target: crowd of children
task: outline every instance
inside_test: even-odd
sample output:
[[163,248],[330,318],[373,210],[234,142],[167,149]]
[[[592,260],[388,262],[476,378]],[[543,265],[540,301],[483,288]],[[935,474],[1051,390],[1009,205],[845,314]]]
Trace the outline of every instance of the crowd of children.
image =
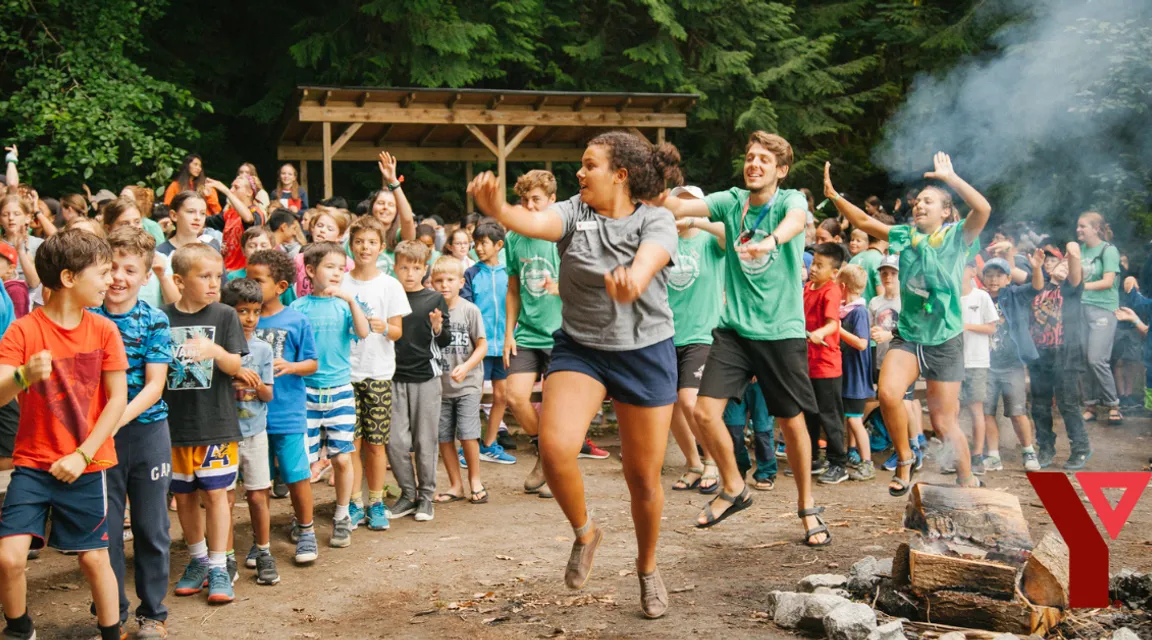
[[[875,478],[874,443],[891,438],[891,495],[906,494],[925,455],[917,379],[924,378],[930,421],[947,446],[940,469],[975,487],[986,473],[1002,469],[996,407],[1013,425],[1025,470],[1048,468],[1056,456],[1053,407],[1060,412],[1071,447],[1063,469],[1082,469],[1093,452],[1084,425],[1103,406],[1111,423],[1121,421],[1119,393],[1108,365],[1117,319],[1144,336],[1152,307],[1135,278],[1123,279],[1107,225],[1095,212],[1081,215],[1076,241],[1022,251],[1019,234],[1006,229],[981,253],[978,241],[991,207],[939,153],[927,187],[910,201],[911,224],[898,226],[876,198],[861,211],[835,190],[826,167],[825,194],[842,216],[813,225],[811,198],[781,186],[793,162],[791,146],[778,136],[756,131],[747,143],[743,187],[708,195],[682,184],[677,150],[616,132],[592,139],[581,163],[579,195],[558,203],[555,177],[535,169],[514,184],[520,206],[508,205],[490,173],[468,187],[486,217],[470,216],[456,229],[433,217],[418,226],[391,154],[379,154],[382,187],[352,211],[338,198],[312,208],[291,164],[280,168],[278,186],[268,193],[246,163],[230,187],[206,177],[200,157],[189,156],[151,221],[150,192],[135,186],[95,204],[69,195],[61,218],[17,178],[15,153],[8,154],[7,196],[0,200],[0,272],[0,457],[15,467],[0,519],[0,596],[8,638],[33,638],[23,570],[29,553],[46,544],[76,554],[91,588],[101,638],[122,638],[134,612],[138,638],[166,638],[171,498],[191,557],[172,593],[230,603],[239,574],[231,514],[241,484],[254,538],[243,563],[261,586],[280,583],[271,548],[271,498],[291,498],[294,563],[308,566],[320,555],[311,484],[330,472],[336,495],[328,546],[347,548],[359,526],[382,532],[397,518],[432,521],[437,503],[488,503],[481,463],[515,464],[503,423],[507,408],[539,452],[524,491],[557,500],[577,535],[565,578],[573,589],[584,585],[605,532],[587,515],[577,457],[606,458],[585,433],[606,399],[614,399],[637,534],[642,609],[649,618],[663,615],[668,601],[654,555],[663,503],[659,474],[670,429],[687,462],[673,489],[715,495],[696,523],[709,528],[753,503],[749,489],[774,490],[780,457],[795,480],[806,545],[823,546],[833,541],[811,487]],[[135,612],[127,599],[125,539],[133,542]],[[391,505],[384,502],[389,467],[400,493]],[[961,221],[952,192],[972,209]],[[546,374],[542,408],[531,396]],[[437,488],[437,465],[443,463],[449,485]],[[1081,413],[1080,377],[1086,382],[1087,411]],[[970,437],[958,427],[962,412],[972,424]],[[492,397],[484,424],[482,402],[488,385]],[[115,529],[130,520],[131,537]]]

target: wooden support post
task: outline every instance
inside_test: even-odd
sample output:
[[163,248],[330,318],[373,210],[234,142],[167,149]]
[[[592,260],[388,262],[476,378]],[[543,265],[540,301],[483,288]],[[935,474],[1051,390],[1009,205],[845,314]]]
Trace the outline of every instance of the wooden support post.
[[665,128],[660,126],[657,130],[657,144],[663,144],[665,141]]
[[499,183],[502,194],[506,193],[506,163],[507,153],[505,135],[505,125],[497,125],[497,141],[496,145],[497,149]]
[[332,152],[331,122],[322,122],[323,161],[324,198],[327,199],[333,197]]
[[299,179],[299,183],[307,193],[308,190],[308,162],[304,160],[300,160]]
[[552,172],[552,161],[545,161],[545,170],[549,172]]
[[345,130],[331,145],[330,153],[333,156],[338,153],[343,146],[348,142],[363,125],[360,123],[352,123]]
[[[466,163],[466,184],[470,184],[474,177],[474,169],[473,162],[470,161]],[[475,211],[475,204],[471,194],[467,194],[466,199],[466,212],[470,214]]]

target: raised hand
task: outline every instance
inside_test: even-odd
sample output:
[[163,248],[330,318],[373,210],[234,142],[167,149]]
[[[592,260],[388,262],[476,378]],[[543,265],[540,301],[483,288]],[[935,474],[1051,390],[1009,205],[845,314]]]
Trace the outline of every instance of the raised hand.
[[217,180],[210,178],[206,178],[204,183],[206,187],[223,191],[228,191],[229,187],[221,182]]
[[500,191],[499,180],[491,171],[485,171],[476,176],[468,187],[467,191],[473,198],[478,208],[486,214],[495,217],[500,211],[504,203],[504,196]]
[[152,271],[158,278],[164,275],[168,262],[168,258],[162,254],[158,253],[154,253],[153,260]]
[[1080,245],[1076,242],[1069,242],[1066,246],[1066,257],[1080,259],[1081,257],[1081,249]]
[[[830,162],[826,162],[824,169],[824,195],[830,199],[834,199],[839,196],[832,183],[830,175]],[[899,206],[899,201],[897,204],[897,210]]]
[[6,156],[6,162],[17,162],[19,157],[17,145],[14,143],[10,146],[3,147],[7,153]]
[[694,217],[684,217],[676,219],[675,224],[678,231],[682,231],[692,227],[695,219]]
[[378,167],[386,184],[393,184],[397,182],[397,174],[396,172],[397,162],[396,158],[386,151],[381,151],[378,156]]
[[610,273],[606,273],[604,277],[606,290],[610,297],[622,304],[631,303],[639,297],[641,292],[632,276],[630,267],[619,266]]
[[937,152],[934,157],[934,170],[924,174],[925,179],[934,179],[947,182],[956,177],[956,175],[949,155],[943,152]]
[[1042,269],[1045,259],[1045,255],[1044,250],[1037,248],[1029,258],[1030,265],[1034,271]]
[[443,327],[443,315],[440,309],[435,309],[429,314],[432,330],[434,334],[439,334]]

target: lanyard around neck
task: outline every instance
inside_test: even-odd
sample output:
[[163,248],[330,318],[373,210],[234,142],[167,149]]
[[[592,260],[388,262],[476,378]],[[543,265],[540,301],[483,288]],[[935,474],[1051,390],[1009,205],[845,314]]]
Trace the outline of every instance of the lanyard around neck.
[[[778,187],[775,192],[768,202],[763,207],[759,215],[751,227],[746,230],[751,231],[758,229],[763,220],[770,211],[780,192]],[[745,231],[744,224],[746,217],[750,207],[751,193],[743,206],[741,220],[741,232]]]

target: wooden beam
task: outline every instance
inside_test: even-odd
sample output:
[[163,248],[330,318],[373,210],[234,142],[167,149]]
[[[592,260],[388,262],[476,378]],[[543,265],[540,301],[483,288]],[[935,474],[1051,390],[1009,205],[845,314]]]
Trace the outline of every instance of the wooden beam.
[[[465,164],[466,174],[466,185],[470,185],[474,176],[474,171],[473,162],[470,161]],[[466,196],[466,210],[469,214],[474,212],[475,208],[475,204],[472,196],[469,192]]]
[[496,109],[504,100],[504,94],[497,94],[491,98],[487,104],[487,107],[490,111]]
[[351,123],[344,131],[331,145],[331,154],[334,155],[348,142],[363,125],[360,123]]
[[646,134],[639,129],[635,127],[631,127],[627,130],[632,134],[645,140],[649,140]]
[[331,97],[332,91],[326,91],[320,96],[319,103],[322,107],[327,105]]
[[423,134],[419,139],[416,146],[424,146],[430,138],[433,133],[436,129],[438,125],[429,125]]
[[494,155],[498,158],[500,157],[500,153],[498,147],[477,127],[473,125],[467,125],[468,131],[475,137]]
[[572,104],[572,110],[576,112],[582,111],[585,107],[591,100],[590,97],[586,96],[582,97]]
[[521,126],[525,125],[612,128],[623,128],[634,126],[640,128],[683,128],[687,126],[687,115],[682,113],[658,113],[630,111],[617,112],[614,106],[606,108],[594,107],[578,111],[564,109],[535,111],[527,108],[507,108],[496,110],[459,106],[450,110],[440,105],[431,105],[408,109],[391,107],[381,103],[370,103],[361,109],[351,105],[323,107],[306,104],[298,108],[298,119],[303,122],[318,122],[412,124],[494,125]]
[[533,106],[533,110],[538,111],[543,108],[546,104],[548,100],[549,96],[544,95],[538,98]]
[[663,144],[665,141],[665,128],[660,126],[657,130],[657,144]]
[[508,143],[505,151],[505,155],[514,151],[525,138],[536,128],[532,126],[525,126],[518,131]]
[[462,93],[455,93],[447,100],[445,105],[447,109],[452,109],[462,97]]
[[355,102],[357,107],[363,107],[366,103],[369,96],[369,92],[363,92],[356,98]]
[[660,100],[654,110],[658,113],[664,112],[671,103],[672,101],[666,98]]
[[325,121],[322,126],[323,176],[324,181],[323,190],[325,199],[333,197],[333,183],[332,164],[333,156],[331,148],[331,123]]
[[402,108],[407,108],[414,102],[416,98],[416,94],[414,92],[410,92],[401,99],[399,103]]
[[506,166],[507,157],[506,132],[504,125],[498,125],[497,130],[497,154],[498,176],[502,195],[506,194],[507,185]]
[[559,134],[563,129],[560,127],[555,127],[545,133],[542,137],[538,143],[538,147],[542,148]]
[[310,123],[306,125],[303,131],[297,139],[296,144],[299,145],[304,145],[313,128],[315,125],[315,123]]
[[[388,151],[404,162],[416,161],[439,162],[493,162],[495,155],[484,147],[435,146],[417,147],[410,143],[388,145]],[[585,147],[561,146],[538,148],[534,145],[522,145],[508,155],[507,161],[532,163],[553,162],[580,162]],[[349,142],[332,159],[341,162],[376,162],[381,148],[366,142]],[[301,146],[287,144],[279,147],[277,156],[280,161],[302,162],[323,160],[322,148],[318,145]]]
[[394,126],[393,124],[387,124],[373,141],[373,146],[380,147],[386,136],[390,133]]
[[633,98],[631,97],[627,97],[616,105],[616,112],[623,112],[632,102]]

